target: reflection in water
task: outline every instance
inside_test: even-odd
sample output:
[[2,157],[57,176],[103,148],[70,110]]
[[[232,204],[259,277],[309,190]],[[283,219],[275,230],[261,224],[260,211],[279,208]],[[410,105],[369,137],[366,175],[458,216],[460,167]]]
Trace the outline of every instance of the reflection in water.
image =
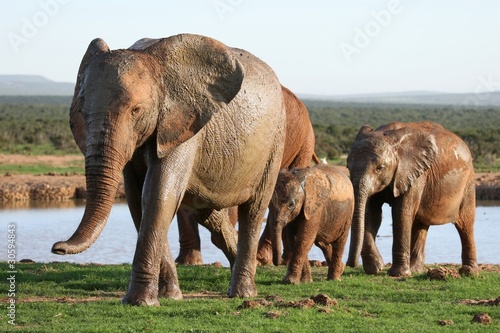
[[[38,209],[73,208],[83,206],[85,206],[85,199],[77,199],[75,200],[63,200],[59,201],[49,200],[46,201],[42,200],[30,200],[16,201],[0,202],[0,211],[4,210],[19,209]],[[124,203],[127,202],[123,199],[116,199],[115,202],[117,204]]]
[[[88,262],[115,264],[122,263],[131,263],[134,255],[137,236],[127,205],[123,203],[116,203],[113,207],[107,224],[97,241],[87,250],[80,254],[64,256],[52,254],[50,250],[54,242],[68,239],[76,229],[83,215],[85,201],[65,201],[56,203],[52,202],[30,202],[23,205],[0,206],[0,230],[6,231],[8,223],[16,223],[16,238],[17,260],[30,259],[39,262],[64,261],[83,263]],[[487,263],[500,264],[498,236],[500,232],[500,202],[479,202],[476,215],[475,234],[479,263]],[[430,226],[428,235],[426,249],[426,263],[461,263],[461,243],[455,227],[451,224],[440,226]],[[383,221],[377,239],[377,244],[385,262],[391,262],[392,234],[392,224],[389,206],[383,205]],[[211,243],[209,231],[200,226],[200,236],[202,240],[202,255],[205,263],[221,262],[224,266],[230,266],[222,252]],[[179,249],[177,221],[173,220],[168,235],[168,240],[172,255],[176,257]],[[323,253],[314,245],[309,255],[309,259],[324,260]],[[0,261],[6,261],[6,251],[0,251]],[[344,254],[344,262],[347,257],[349,239]]]

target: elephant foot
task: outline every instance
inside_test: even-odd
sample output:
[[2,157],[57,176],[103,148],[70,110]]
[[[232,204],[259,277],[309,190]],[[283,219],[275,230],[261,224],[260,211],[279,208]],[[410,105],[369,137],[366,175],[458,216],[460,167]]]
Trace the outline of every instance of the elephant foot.
[[244,298],[257,296],[257,289],[253,277],[239,276],[238,280],[237,278],[231,279],[231,284],[228,291],[228,297],[237,297]]
[[[282,282],[285,284],[291,284],[295,285],[300,284],[301,280],[296,275],[288,274],[282,279]],[[311,280],[312,282],[312,279]]]
[[341,274],[342,276],[344,270],[342,266],[342,269],[340,271],[335,269],[331,269],[329,268],[327,276],[327,280],[337,280],[337,281],[341,280]]
[[388,275],[391,276],[396,277],[400,277],[411,276],[412,274],[412,273],[409,267],[405,266],[395,266],[393,265],[388,271]]
[[459,270],[459,274],[462,276],[479,276],[479,269],[477,265],[472,266],[470,265],[463,265]]
[[203,265],[203,262],[200,250],[190,249],[186,250],[180,250],[178,257],[175,260],[176,263],[182,265]]
[[383,262],[381,261],[368,261],[364,259],[363,260],[363,266],[365,273],[370,274],[377,274],[381,272],[384,266]]
[[312,276],[302,276],[300,282],[303,283],[308,283],[313,282]]
[[159,306],[160,304],[157,297],[157,293],[151,290],[138,290],[138,288],[131,287],[125,296],[122,300],[122,303],[126,305],[141,306]]
[[183,296],[181,291],[178,285],[164,281],[160,280],[158,292],[158,297],[160,297],[177,300],[182,300]]
[[381,272],[384,267],[384,263],[383,260],[380,255],[377,255],[377,253],[373,253],[373,251],[365,252],[363,251],[361,254],[363,268],[364,268],[365,273],[370,274],[377,274]]
[[416,273],[424,273],[426,271],[425,266],[423,263],[418,263],[420,264],[415,264],[411,266],[411,272]]
[[283,253],[282,258],[281,265],[283,265],[287,266],[289,263],[291,259],[291,254]]

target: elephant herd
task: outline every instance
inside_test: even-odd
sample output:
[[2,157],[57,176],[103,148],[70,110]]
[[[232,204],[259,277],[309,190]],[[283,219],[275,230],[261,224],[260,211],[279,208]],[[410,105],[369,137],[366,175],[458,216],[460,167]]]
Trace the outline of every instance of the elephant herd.
[[[393,123],[374,129],[363,125],[351,148],[347,161],[350,179],[340,169],[320,163],[314,153],[314,134],[305,106],[291,91],[283,87],[270,67],[247,51],[229,47],[213,39],[198,35],[183,34],[161,39],[141,39],[128,49],[111,50],[102,39],[95,39],[89,45],[79,67],[73,99],[70,109],[70,125],[76,142],[85,157],[87,199],[84,213],[78,228],[68,240],[55,243],[51,252],[58,254],[74,254],[86,250],[98,237],[106,223],[120,179],[123,175],[128,204],[138,235],[128,291],[123,300],[124,305],[159,305],[158,297],[182,299],[176,267],[166,236],[174,214],[178,215],[180,250],[177,263],[201,263],[198,228],[200,223],[211,231],[213,242],[227,255],[232,272],[228,293],[229,297],[251,297],[257,294],[254,278],[257,264],[288,263],[285,284],[312,281],[307,254],[313,243],[322,249],[328,264],[328,279],[339,279],[344,269],[342,254],[351,228],[351,241],[347,265],[356,267],[360,255],[365,272],[372,274],[380,272],[384,264],[374,241],[381,223],[381,207],[385,202],[392,206],[393,230],[393,263],[387,274],[394,276],[405,276],[423,270],[425,241],[429,226],[453,222],[458,230],[462,244],[462,274],[474,274],[477,270],[474,236],[475,200],[474,172],[470,153],[466,145],[455,135],[434,123]],[[261,225],[268,208],[269,212],[265,229],[261,236]],[[238,232],[234,227],[238,220]]]

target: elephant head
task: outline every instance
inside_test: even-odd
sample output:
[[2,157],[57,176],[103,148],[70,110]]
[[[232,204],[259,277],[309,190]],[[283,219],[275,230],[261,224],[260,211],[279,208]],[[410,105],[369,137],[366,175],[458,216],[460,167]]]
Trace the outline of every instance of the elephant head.
[[313,167],[303,167],[290,170],[284,169],[280,171],[269,208],[269,212],[268,223],[270,227],[271,240],[273,251],[273,265],[281,265],[281,256],[282,250],[281,246],[282,234],[284,227],[289,223],[295,220],[302,214],[304,222],[310,220],[312,216],[316,213],[328,198],[328,195],[320,195],[328,190],[329,183],[324,174],[319,172],[315,172]]
[[70,125],[76,142],[85,156],[85,164],[87,188],[87,201],[83,217],[78,228],[69,240],[53,244],[52,252],[58,254],[72,254],[84,251],[97,239],[107,220],[124,167],[132,158],[135,151],[147,142],[151,142],[156,151],[152,152],[162,159],[175,147],[194,136],[211,118],[213,114],[221,110],[233,99],[240,89],[243,78],[243,67],[226,46],[210,38],[194,35],[178,35],[169,38],[161,39],[154,43],[146,43],[143,49],[111,50],[102,39],[95,39],[90,43],[79,68],[70,114]]
[[431,133],[427,134],[411,126],[406,126],[400,123],[392,123],[373,130],[370,126],[363,126],[359,131],[356,138],[351,147],[347,160],[347,165],[353,185],[355,198],[355,210],[352,224],[351,241],[347,265],[355,268],[359,257],[364,236],[365,214],[368,202],[371,196],[387,189],[389,196],[396,198],[404,194],[424,172],[430,168],[436,158],[438,149],[435,138]]

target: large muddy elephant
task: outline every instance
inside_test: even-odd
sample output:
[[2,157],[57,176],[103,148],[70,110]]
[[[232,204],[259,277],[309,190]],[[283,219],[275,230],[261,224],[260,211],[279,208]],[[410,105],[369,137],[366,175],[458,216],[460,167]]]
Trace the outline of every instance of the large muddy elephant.
[[370,274],[378,273],[384,266],[382,258],[374,242],[382,220],[382,204],[389,203],[392,208],[393,230],[392,266],[387,273],[392,276],[407,276],[424,270],[424,249],[429,225],[440,225],[452,222],[458,231],[462,244],[462,264],[461,273],[474,273],[477,269],[476,249],[474,239],[475,203],[475,193],[474,172],[471,154],[465,143],[458,137],[437,124],[429,122],[415,123],[404,123],[394,122],[375,129],[364,125],[359,131],[348,156],[347,163],[354,189],[356,202],[352,227],[350,251],[347,265],[355,267],[361,251],[364,270]]
[[342,257],[352,221],[354,205],[354,197],[352,184],[347,175],[338,168],[322,164],[311,167],[304,167],[280,171],[271,202],[267,224],[270,228],[273,251],[273,263],[279,266],[281,259],[281,236],[283,231],[291,244],[291,257],[288,264],[288,270],[282,282],[289,284],[312,281],[310,265],[308,259],[308,254],[314,242],[324,253],[328,268],[327,279],[339,280],[344,268]]
[[[292,168],[309,166],[312,161],[316,163],[320,162],[314,153],[315,139],[313,129],[309,117],[307,109],[297,96],[287,88],[282,86],[283,99],[286,111],[286,137],[282,161],[281,168]],[[192,265],[203,264],[202,258],[200,239],[198,228],[198,222],[181,206],[177,216],[179,231],[180,252],[175,261],[180,264]],[[257,259],[259,263],[263,265],[272,263],[272,248],[269,227],[267,223],[259,240]],[[220,236],[212,234],[212,242],[219,247],[226,242],[220,242]],[[284,252],[283,256],[287,259],[289,258],[289,246],[284,238]],[[237,221],[237,216],[233,209],[230,213],[231,224],[234,226]]]
[[119,181],[123,172],[128,203],[136,226],[140,226],[128,292],[122,302],[126,304],[143,305],[158,305],[158,296],[182,299],[175,264],[168,246],[167,233],[171,220],[182,202],[214,229],[230,226],[223,208],[239,206],[239,223],[236,260],[234,261],[228,296],[248,297],[256,295],[255,276],[257,246],[261,224],[271,197],[281,162],[285,137],[285,114],[280,83],[271,69],[256,57],[243,50],[230,48],[208,37],[185,34],[136,45],[130,49],[111,51],[103,40],[97,39],[91,42],[81,62],[70,113],[70,124],[76,141],[85,156],[87,199],[85,211],[79,226],[69,240],[55,243],[51,251],[57,254],[70,254],[82,252],[96,240],[107,221]]

